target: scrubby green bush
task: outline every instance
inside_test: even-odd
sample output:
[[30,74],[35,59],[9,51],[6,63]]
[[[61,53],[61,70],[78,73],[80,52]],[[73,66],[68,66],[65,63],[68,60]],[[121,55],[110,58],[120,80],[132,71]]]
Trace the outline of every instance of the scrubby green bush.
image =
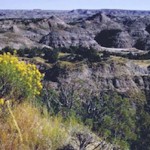
[[149,107],[146,103],[147,106],[141,107],[141,106],[139,107],[138,105],[137,118],[136,130],[138,137],[137,135],[137,140],[133,141],[131,144],[131,149],[144,150],[149,150],[150,148],[150,139],[149,141],[150,133],[150,111],[145,109],[148,106]]
[[77,53],[84,57],[85,58],[86,58],[91,62],[97,62],[101,61],[101,57],[96,49],[94,49],[90,47],[91,48],[80,47]]
[[[136,109],[133,105],[133,104],[129,99],[125,98],[122,97],[117,94],[112,92],[110,93],[100,93],[97,91],[89,92],[89,88],[85,89],[84,82],[76,80],[75,80],[71,82],[66,82],[61,80],[61,82],[58,88],[59,88],[59,92],[56,91],[51,91],[47,92],[43,95],[44,97],[46,106],[50,108],[49,110],[53,112],[54,112],[52,108],[55,108],[55,114],[61,114],[66,118],[72,114],[75,114],[76,118],[78,118],[84,122],[84,124],[88,126],[98,134],[99,136],[104,138],[110,142],[121,146],[122,149],[126,149],[130,147],[131,143],[136,140],[137,136],[136,127]],[[52,92],[52,97],[47,95],[51,93]],[[45,98],[48,97],[50,98]]]
[[46,48],[48,49],[44,49],[44,58],[48,60],[48,62],[53,63],[57,61],[58,59],[59,53],[59,49],[53,49],[53,50]]
[[9,47],[6,47],[1,50],[1,54],[5,53],[9,53],[8,52],[12,54],[13,54],[15,50]]

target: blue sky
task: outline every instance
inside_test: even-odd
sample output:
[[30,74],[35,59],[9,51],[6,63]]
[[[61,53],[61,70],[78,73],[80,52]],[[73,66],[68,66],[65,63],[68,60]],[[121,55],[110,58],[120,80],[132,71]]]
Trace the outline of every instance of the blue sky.
[[150,10],[150,0],[0,0],[0,9],[47,9],[51,10],[52,9],[63,10],[82,9],[100,9],[104,8],[115,9],[125,9],[144,10]]

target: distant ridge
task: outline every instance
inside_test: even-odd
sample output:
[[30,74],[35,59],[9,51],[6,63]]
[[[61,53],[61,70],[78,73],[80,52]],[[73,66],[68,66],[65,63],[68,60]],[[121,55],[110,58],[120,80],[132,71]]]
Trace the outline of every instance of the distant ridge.
[[136,48],[142,50],[150,50],[150,11],[127,10],[113,9],[105,9],[93,10],[87,9],[65,10],[45,10],[35,9],[33,10],[0,10],[0,48],[3,48],[7,46],[13,47],[16,49],[24,47],[47,46],[54,48],[58,48],[63,47],[68,48],[72,46],[79,47],[91,47],[100,51],[102,47],[113,48]]
[[66,16],[70,18],[78,18],[80,14],[80,17],[87,15],[92,15],[96,13],[100,12],[104,13],[108,15],[122,16],[127,15],[150,15],[150,11],[142,10],[130,10],[112,9],[101,9],[97,10],[89,9],[84,9],[66,10],[43,10],[39,9],[27,10],[11,10],[7,9],[9,10],[0,10],[0,19],[11,18],[47,18],[53,15],[56,15],[62,17]]

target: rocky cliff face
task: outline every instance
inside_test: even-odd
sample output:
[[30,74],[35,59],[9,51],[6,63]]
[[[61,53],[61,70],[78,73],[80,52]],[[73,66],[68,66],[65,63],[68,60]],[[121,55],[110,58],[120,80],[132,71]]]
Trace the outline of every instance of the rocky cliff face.
[[80,63],[80,65],[67,64],[64,66],[59,66],[59,69],[55,66],[51,69],[47,71],[46,76],[49,76],[49,79],[54,82],[59,80],[59,82],[63,82],[62,78],[64,79],[65,77],[66,82],[70,83],[79,80],[83,81],[82,82],[81,86],[86,89],[93,92],[106,92],[113,91],[125,96],[131,98],[134,102],[143,104],[149,99],[148,94],[149,96],[150,86],[150,81],[149,77],[150,73],[148,67],[148,65],[143,66],[139,61],[134,61],[126,59],[119,57],[112,57],[107,60],[108,61],[103,61],[98,63],[88,64],[84,63]]

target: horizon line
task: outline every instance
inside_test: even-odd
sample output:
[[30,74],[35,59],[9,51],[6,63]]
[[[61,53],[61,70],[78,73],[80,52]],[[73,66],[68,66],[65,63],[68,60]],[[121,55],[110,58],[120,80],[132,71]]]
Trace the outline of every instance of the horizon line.
[[0,10],[13,10],[11,11],[20,10],[31,11],[35,10],[44,11],[66,11],[81,10],[114,10],[129,11],[150,11],[150,10],[146,10],[136,9],[127,9],[113,8],[104,8],[96,9],[88,8],[84,9],[80,8],[72,9],[43,9],[39,8],[27,9],[14,9],[16,8],[11,9],[7,8],[9,9],[1,9],[0,7]]

